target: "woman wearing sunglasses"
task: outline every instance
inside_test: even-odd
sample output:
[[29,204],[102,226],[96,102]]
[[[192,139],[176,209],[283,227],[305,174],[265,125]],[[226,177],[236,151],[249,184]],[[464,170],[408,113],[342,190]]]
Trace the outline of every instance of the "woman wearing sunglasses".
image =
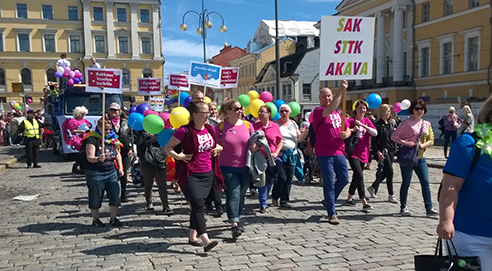
[[[218,245],[218,241],[211,241],[207,233],[204,210],[205,206],[205,200],[211,190],[213,181],[217,182],[217,188],[221,190],[225,188],[221,171],[218,164],[217,156],[223,150],[219,144],[218,146],[214,127],[207,123],[210,114],[208,105],[203,102],[190,102],[188,106],[191,115],[189,124],[178,129],[171,138],[165,147],[166,153],[173,157],[176,162],[175,166],[176,178],[186,198],[189,202],[191,206],[189,238],[188,243],[194,246],[203,246],[206,253]],[[181,144],[181,149],[177,152],[174,148]],[[197,240],[201,238],[201,243]]]
[[400,164],[400,166],[402,177],[402,184],[400,190],[400,200],[401,204],[400,209],[400,214],[403,216],[410,216],[411,214],[407,206],[407,198],[413,171],[417,174],[420,182],[426,211],[427,216],[435,216],[439,213],[433,209],[432,200],[429,182],[429,175],[428,168],[425,157],[425,150],[434,144],[434,135],[431,124],[430,122],[422,119],[427,111],[425,103],[422,99],[417,99],[411,103],[409,110],[410,118],[402,122],[391,136],[391,140],[404,146],[411,148],[418,144],[418,164],[415,166],[404,166]]
[[286,208],[291,208],[291,205],[289,204],[291,187],[292,182],[296,168],[297,160],[300,158],[297,147],[299,141],[303,141],[306,137],[309,130],[306,126],[301,132],[296,122],[289,119],[289,117],[292,111],[288,105],[284,104],[279,109],[281,119],[277,120],[283,140],[281,155],[282,165],[281,169],[284,171],[279,173],[278,181],[274,186],[272,192],[272,200],[274,206],[280,206]]
[[219,114],[225,118],[224,122],[218,124],[215,128],[219,144],[223,146],[223,150],[218,158],[219,163],[224,179],[226,187],[226,210],[229,222],[231,223],[231,233],[234,239],[239,237],[245,229],[239,224],[244,205],[245,195],[248,188],[251,182],[251,176],[246,165],[247,156],[249,144],[249,140],[252,133],[252,127],[249,122],[241,120],[243,112],[243,108],[237,100],[232,99],[225,102],[220,109]]

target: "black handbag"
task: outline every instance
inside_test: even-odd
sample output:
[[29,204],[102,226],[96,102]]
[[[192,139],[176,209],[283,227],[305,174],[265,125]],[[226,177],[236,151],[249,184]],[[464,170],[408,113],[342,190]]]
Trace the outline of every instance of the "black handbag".
[[[457,253],[452,240],[446,240],[446,246],[447,246],[449,255],[443,257],[443,247],[442,240],[443,239],[439,238],[436,246],[434,255],[418,255],[414,256],[415,267],[415,271],[460,271],[464,270],[473,271],[481,271],[481,265],[479,257],[460,257]],[[452,246],[453,250],[450,250]]]
[[349,158],[351,157],[353,152],[355,149],[358,142],[359,136],[358,138],[358,133],[354,132],[355,133],[352,133],[350,137],[344,140],[345,142],[345,152],[347,156],[347,158]]
[[418,165],[419,160],[418,155],[418,143],[420,139],[423,135],[423,130],[424,124],[422,121],[422,124],[419,135],[413,147],[401,146],[398,152],[397,158],[397,162],[402,166],[410,166],[414,167]]

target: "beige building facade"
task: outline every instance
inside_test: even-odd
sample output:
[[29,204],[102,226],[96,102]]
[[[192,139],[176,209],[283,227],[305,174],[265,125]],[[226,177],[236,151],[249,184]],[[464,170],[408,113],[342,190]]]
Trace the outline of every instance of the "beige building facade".
[[51,81],[56,81],[54,75],[56,63],[62,53],[66,54],[72,68],[77,68],[82,71],[91,66],[91,57],[95,57],[103,68],[123,69],[123,91],[125,96],[132,96],[137,87],[137,77],[163,77],[163,64],[160,19],[160,0],[124,0],[114,1],[92,0],[30,0],[28,1],[2,1],[0,8],[0,99],[7,102],[13,99],[19,100],[19,93],[13,93],[12,83],[22,82],[25,93],[34,97],[35,105],[43,95],[43,88]]

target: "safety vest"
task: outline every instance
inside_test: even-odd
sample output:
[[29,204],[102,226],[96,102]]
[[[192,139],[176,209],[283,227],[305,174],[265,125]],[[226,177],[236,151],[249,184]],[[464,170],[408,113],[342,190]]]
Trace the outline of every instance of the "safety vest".
[[24,121],[25,128],[24,132],[24,136],[31,138],[34,138],[38,139],[40,138],[39,133],[39,125],[35,118],[34,120],[33,118],[33,123],[32,123],[26,119]]

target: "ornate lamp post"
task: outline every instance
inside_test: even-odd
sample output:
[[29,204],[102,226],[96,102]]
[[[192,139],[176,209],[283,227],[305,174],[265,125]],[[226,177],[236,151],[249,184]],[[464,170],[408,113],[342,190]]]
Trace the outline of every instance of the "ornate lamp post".
[[220,17],[222,21],[222,25],[220,27],[220,31],[223,33],[227,31],[227,27],[224,24],[224,20],[221,14],[217,12],[213,11],[208,11],[208,10],[204,8],[204,0],[202,0],[202,8],[201,13],[197,12],[198,11],[191,10],[187,11],[183,16],[182,20],[182,24],[180,25],[180,29],[185,32],[188,28],[184,21],[185,20],[185,16],[189,13],[195,13],[199,18],[199,26],[196,31],[196,33],[202,36],[203,46],[203,50],[204,62],[206,62],[206,45],[207,29],[210,29],[212,26],[212,22],[210,22],[209,18],[211,14],[216,14]]

